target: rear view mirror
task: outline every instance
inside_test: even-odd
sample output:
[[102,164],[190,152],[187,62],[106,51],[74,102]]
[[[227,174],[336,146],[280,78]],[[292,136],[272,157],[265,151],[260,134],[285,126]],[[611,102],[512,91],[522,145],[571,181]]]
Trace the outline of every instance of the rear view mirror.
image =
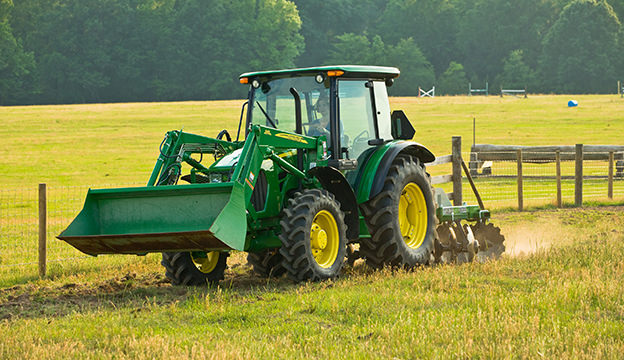
[[411,140],[414,136],[415,130],[405,114],[402,110],[394,110],[391,115],[391,133],[394,139]]

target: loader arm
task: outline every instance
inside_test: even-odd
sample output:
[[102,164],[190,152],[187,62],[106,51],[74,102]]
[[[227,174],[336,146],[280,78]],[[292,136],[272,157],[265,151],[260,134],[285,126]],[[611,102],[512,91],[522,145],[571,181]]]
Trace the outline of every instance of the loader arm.
[[[116,253],[144,254],[150,252],[182,251],[247,250],[249,246],[247,235],[248,228],[247,224],[248,214],[254,213],[250,200],[263,162],[268,159],[288,173],[300,177],[305,177],[305,172],[275,154],[286,150],[299,149],[309,149],[308,157],[322,165],[323,140],[260,126],[254,126],[244,143],[229,142],[177,131],[169,132],[161,146],[159,156],[147,187],[90,190],[82,211],[59,237],[85,253],[93,255]],[[179,176],[182,162],[189,164],[194,170],[209,175],[219,166],[218,161],[207,168],[189,156],[194,153],[206,154],[216,151],[231,152],[238,149],[242,152],[232,171],[232,177],[225,182],[194,184],[174,186]],[[306,170],[311,161],[306,160]]]

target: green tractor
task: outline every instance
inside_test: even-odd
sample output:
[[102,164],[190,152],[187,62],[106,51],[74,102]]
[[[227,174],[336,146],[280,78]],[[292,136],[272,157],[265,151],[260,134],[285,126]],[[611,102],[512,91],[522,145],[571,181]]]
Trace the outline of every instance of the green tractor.
[[83,210],[58,237],[87,254],[143,254],[160,251],[167,276],[176,285],[200,285],[223,280],[229,251],[248,251],[248,260],[259,275],[276,276],[286,273],[295,281],[331,279],[339,275],[344,264],[362,257],[372,268],[391,267],[411,268],[437,261],[454,261],[459,253],[471,261],[479,251],[495,257],[504,251],[499,230],[488,223],[489,211],[470,206],[451,206],[445,194],[432,188],[425,164],[436,158],[425,146],[412,141],[415,131],[402,111],[390,111],[387,90],[399,73],[397,68],[365,66],[327,66],[311,68],[247,73],[240,76],[240,82],[249,86],[248,100],[243,104],[235,141],[225,129],[215,139],[175,130],[167,133],[159,149],[159,156],[146,187],[89,190]]

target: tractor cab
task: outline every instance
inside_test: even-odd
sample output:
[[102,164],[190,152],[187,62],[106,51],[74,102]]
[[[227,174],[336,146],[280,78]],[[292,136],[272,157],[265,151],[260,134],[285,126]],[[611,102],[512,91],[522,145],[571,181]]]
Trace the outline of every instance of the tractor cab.
[[[334,66],[248,73],[242,74],[240,78],[241,83],[250,84],[247,118],[247,130],[253,125],[261,125],[309,136],[327,136],[330,157],[334,160],[356,160],[367,151],[396,138],[393,134],[387,88],[400,73],[398,69],[390,67],[356,66]],[[301,127],[296,122],[296,97],[300,101],[301,117]],[[350,164],[357,164],[357,161],[351,161]]]

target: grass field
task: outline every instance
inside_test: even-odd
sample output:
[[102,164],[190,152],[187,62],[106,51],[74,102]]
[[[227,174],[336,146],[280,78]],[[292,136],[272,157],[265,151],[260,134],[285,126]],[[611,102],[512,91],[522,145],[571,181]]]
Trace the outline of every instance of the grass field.
[[[146,182],[158,154],[158,147],[166,131],[182,128],[186,131],[215,137],[221,129],[228,129],[231,134],[236,133],[242,101],[81,105],[14,107],[0,107],[0,135],[4,141],[0,149],[0,172],[3,176],[0,182],[3,186],[25,186],[45,182],[56,185],[123,184]],[[573,96],[580,103],[578,108],[567,108],[568,96],[531,96],[527,99],[519,98],[477,97],[391,98],[392,109],[403,109],[417,130],[415,140],[425,145],[439,156],[451,153],[451,136],[463,136],[463,151],[467,152],[472,142],[472,125],[474,116],[477,126],[476,142],[483,143],[528,145],[583,144],[622,144],[621,135],[624,131],[622,112],[624,101],[615,95],[593,95]]]
[[[3,266],[5,260],[36,261],[36,183],[47,182],[53,190],[49,213],[53,223],[48,238],[59,232],[82,204],[86,185],[122,185],[146,183],[165,131],[182,128],[187,131],[214,136],[224,127],[235,134],[242,101],[13,107],[0,107],[2,173],[0,198],[0,320],[0,359],[35,357],[42,358],[498,358],[620,358],[624,350],[624,263],[624,208],[620,206],[579,209],[546,210],[517,213],[506,210],[493,215],[507,238],[507,254],[501,260],[483,264],[430,267],[411,272],[371,271],[359,262],[336,281],[316,284],[294,284],[285,279],[261,279],[251,274],[243,253],[233,254],[225,281],[218,289],[192,289],[171,287],[164,278],[159,255],[67,259],[79,254],[58,241],[51,244],[50,252],[67,260],[50,262],[47,279],[37,280],[35,265]],[[531,96],[527,99],[490,97],[391,98],[392,109],[404,109],[417,130],[415,139],[439,155],[449,154],[451,135],[463,136],[463,152],[467,152],[472,141],[472,118],[477,118],[477,143],[532,145],[569,144],[622,144],[624,100],[614,96],[574,96],[580,107],[566,108],[570,96]],[[513,207],[513,181],[502,180],[498,183],[479,183],[478,187],[498,208]],[[552,181],[531,186],[532,196],[552,197]],[[28,192],[18,201],[3,197],[1,191],[21,188]],[[587,191],[607,192],[603,183],[586,185]],[[13,233],[11,222],[30,224],[28,229]],[[17,208],[20,214],[4,222],[5,215]],[[563,194],[569,199],[574,189],[567,183]],[[498,170],[513,173],[514,163]],[[526,171],[544,171],[527,165]],[[621,202],[624,192],[615,188]]]
[[600,208],[499,214],[497,221],[508,235],[509,255],[497,261],[482,264],[430,267],[410,272],[370,271],[359,262],[337,281],[309,284],[294,284],[284,279],[261,279],[250,275],[242,254],[235,254],[222,289],[191,289],[172,287],[164,281],[157,255],[142,258],[131,264],[113,264],[101,259],[99,267],[0,290],[0,358],[216,358],[363,358],[368,359],[391,358],[409,359],[422,358],[619,358],[624,350],[624,263],[624,214],[621,208]]

